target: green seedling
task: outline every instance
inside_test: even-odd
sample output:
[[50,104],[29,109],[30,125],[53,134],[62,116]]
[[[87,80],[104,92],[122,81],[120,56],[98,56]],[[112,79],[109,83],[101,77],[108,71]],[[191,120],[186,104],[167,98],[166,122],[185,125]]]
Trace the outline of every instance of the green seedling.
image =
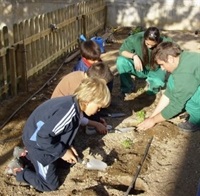
[[127,150],[127,148],[131,148],[131,147],[133,143],[133,141],[129,138],[128,138],[122,142],[122,144]]
[[145,111],[143,110],[136,112],[136,115],[138,123],[142,122],[143,120],[144,122],[145,116]]

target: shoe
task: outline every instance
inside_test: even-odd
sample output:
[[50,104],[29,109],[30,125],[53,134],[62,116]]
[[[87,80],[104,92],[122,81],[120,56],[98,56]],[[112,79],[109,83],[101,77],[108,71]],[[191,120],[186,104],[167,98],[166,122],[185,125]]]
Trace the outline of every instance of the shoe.
[[17,159],[19,159],[21,157],[25,157],[28,151],[23,148],[21,148],[18,146],[17,145],[14,149],[13,153],[13,157]]
[[5,170],[5,174],[8,175],[12,175],[16,176],[17,173],[22,171],[23,170],[23,166],[18,159],[14,158],[15,159],[12,159]]
[[178,127],[181,128],[182,131],[189,132],[193,132],[200,131],[200,126],[196,125],[193,124],[188,121],[184,122],[182,122],[178,124]]
[[97,132],[95,128],[93,127],[91,127],[87,126],[85,132],[87,135],[92,135],[97,134]]

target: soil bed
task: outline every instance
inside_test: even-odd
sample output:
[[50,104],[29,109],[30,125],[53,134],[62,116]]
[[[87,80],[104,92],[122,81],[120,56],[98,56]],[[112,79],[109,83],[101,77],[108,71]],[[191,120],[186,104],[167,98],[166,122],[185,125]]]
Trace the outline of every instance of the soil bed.
[[[196,132],[191,134],[185,133],[179,130],[175,124],[183,120],[179,116],[168,122],[164,122],[145,132],[140,133],[133,129],[125,133],[111,132],[106,135],[86,135],[83,130],[80,130],[75,141],[75,146],[80,154],[85,158],[93,157],[102,160],[108,164],[106,171],[87,170],[83,164],[79,163],[70,168],[70,171],[65,169],[60,169],[60,175],[62,182],[62,186],[57,191],[45,193],[41,193],[28,186],[17,183],[14,177],[5,176],[4,172],[6,165],[12,158],[12,152],[15,145],[22,145],[21,140],[22,129],[27,118],[34,109],[45,100],[49,99],[53,90],[59,81],[63,76],[71,71],[78,58],[78,57],[68,64],[64,64],[56,76],[17,113],[0,131],[0,179],[0,195],[4,196],[23,195],[35,196],[40,195],[56,196],[60,195],[95,196],[119,196],[124,195],[137,171],[143,158],[150,139],[153,138],[147,157],[142,167],[134,187],[130,192],[130,195],[151,196],[188,196],[195,195],[197,191],[198,181],[200,177],[200,168],[198,160],[200,149],[200,133]],[[115,128],[134,126],[138,121],[137,112],[143,110],[148,116],[155,107],[160,95],[154,96],[147,95],[144,90],[145,81],[136,79],[137,91],[129,100],[124,101],[120,95],[119,86],[119,77],[116,71],[115,62],[118,54],[118,50],[122,42],[128,35],[130,28],[121,28],[116,31],[111,38],[113,42],[105,45],[106,53],[102,54],[102,59],[110,66],[111,70],[115,73],[114,86],[112,97],[112,103],[107,110],[109,112],[124,112],[127,116],[119,118],[114,118],[106,117],[107,122]],[[31,81],[32,85],[29,93],[25,93],[20,95],[14,99],[5,101],[1,103],[0,120],[1,124],[21,105],[41,87],[47,81],[53,76],[59,66],[63,63],[64,59],[61,59],[52,69],[35,80]],[[199,37],[195,37],[194,32],[167,31],[161,31],[174,39],[182,48],[200,51]]]

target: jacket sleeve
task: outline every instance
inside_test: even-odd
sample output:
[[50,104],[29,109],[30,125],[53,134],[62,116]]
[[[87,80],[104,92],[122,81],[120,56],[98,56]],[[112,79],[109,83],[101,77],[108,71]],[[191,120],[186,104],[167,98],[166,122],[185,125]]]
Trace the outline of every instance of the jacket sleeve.
[[66,111],[67,110],[62,108],[57,111],[50,117],[48,119],[43,125],[37,134],[37,141],[36,139],[37,144],[40,148],[41,149],[52,155],[56,157],[60,157],[65,154],[66,151],[69,147],[69,141],[73,134],[74,128],[73,124],[74,118],[77,114],[76,115],[75,105],[73,104],[70,109],[66,112]]

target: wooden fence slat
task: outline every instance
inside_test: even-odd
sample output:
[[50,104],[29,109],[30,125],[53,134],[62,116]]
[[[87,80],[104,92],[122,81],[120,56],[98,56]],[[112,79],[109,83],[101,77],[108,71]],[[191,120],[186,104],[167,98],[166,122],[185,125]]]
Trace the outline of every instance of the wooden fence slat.
[[0,30],[1,40],[0,39],[2,48],[0,50],[0,97],[3,97],[4,94],[5,98],[8,94],[9,88],[8,82],[9,84],[8,77],[8,70],[6,58],[7,52],[7,45],[9,44],[8,35],[8,28],[4,26],[2,30],[1,32]]
[[58,25],[60,22],[60,16],[58,11],[57,9],[54,13],[55,17],[55,21],[54,22],[56,25],[56,29],[54,35],[55,39],[54,37],[55,41],[55,52],[59,51],[59,39],[58,34],[59,36],[58,31],[57,23]]
[[29,19],[25,20],[23,24],[24,26],[24,39],[30,36],[31,36],[30,27],[30,20],[32,19]]
[[[62,31],[58,26],[57,29],[58,27],[57,32],[57,44],[58,44],[57,48],[58,52],[62,47],[61,40],[62,33],[60,32]],[[62,22],[63,20],[62,12],[60,8],[57,13],[58,17],[58,21],[57,24]]]
[[[35,52],[37,63],[40,63],[41,61],[40,55],[41,51],[41,39],[40,38],[36,40],[35,43],[35,48],[36,48]],[[39,33],[40,32],[39,21],[39,16],[35,18],[35,34]]]
[[4,94],[8,94],[8,89],[9,91],[8,84],[8,75],[6,63],[6,56],[4,56],[0,58],[1,60],[2,74],[2,93]]
[[13,42],[16,43],[20,41],[19,36],[19,25],[18,24],[14,24],[13,27]]
[[0,49],[2,49],[4,45],[3,40],[3,33],[1,29],[0,32]]
[[10,86],[11,93],[10,91],[11,95],[12,96],[18,95],[17,94],[18,90],[17,83],[18,85],[17,76],[16,62],[15,59],[15,51],[14,47],[10,47],[8,50],[8,62],[10,70],[10,80],[11,88]]
[[[33,67],[32,54],[31,48],[30,44],[25,45],[26,48],[27,64],[27,70]],[[30,29],[30,25],[29,20],[25,20],[23,24],[24,37],[23,39],[27,38],[30,33],[28,32],[30,32],[29,27]],[[23,42],[25,44],[24,39]]]
[[[52,53],[51,51],[52,47],[52,35],[50,30],[50,33],[47,35],[48,39],[48,43],[45,43],[49,46],[47,48],[46,46],[47,57],[47,59],[49,55],[50,57]],[[48,27],[49,29],[49,25],[53,23],[51,21],[51,17],[50,13],[47,13],[47,21]]]
[[[18,24],[13,24],[13,43],[11,44],[7,27],[4,27],[4,29],[0,30],[0,97],[4,94],[8,94],[10,91],[14,96],[18,91],[23,88],[27,90],[28,86],[28,78],[35,74],[37,74],[46,67],[53,61],[65,54],[73,51],[78,48],[79,35],[84,34],[88,40],[100,30],[104,29],[106,22],[106,8],[104,0],[88,0],[77,3],[68,6],[51,12],[36,16],[36,17],[22,21]],[[54,23],[58,29],[52,30],[49,25]],[[11,85],[13,89],[8,89]],[[16,61],[12,62],[12,58]]]
[[[22,41],[25,39],[25,34],[24,30],[25,32],[24,21],[23,21],[19,23],[18,31],[19,35],[19,40]],[[16,43],[16,42],[15,41],[15,43]]]
[[39,22],[40,34],[40,40],[39,38],[40,46],[40,52],[38,49],[38,51],[39,55],[38,53],[39,62],[41,62],[45,59],[44,44],[44,37],[41,33],[44,29],[44,15],[40,15],[39,17],[39,21],[37,22]]
[[40,31],[38,32],[40,32],[44,31],[45,27],[44,26],[44,14],[40,14],[42,15],[39,15],[39,27]]
[[55,53],[57,52],[57,26],[56,19],[57,15],[56,17],[56,11],[55,11],[53,12],[52,13],[52,21],[54,25],[54,29],[52,31],[52,42],[53,40],[52,47],[52,52]]
[[17,67],[21,68],[18,71],[18,82],[19,90],[24,91],[28,91],[27,74],[27,66],[26,53],[24,44],[18,44],[16,48],[16,63]]
[[[29,46],[30,48],[31,53],[30,55],[32,64],[31,64],[32,66],[30,67],[35,67],[37,64],[37,59],[36,50],[37,50],[36,46],[36,42],[31,42]],[[35,18],[31,18],[33,19],[30,19],[30,32],[31,36],[35,34]]]
[[[48,56],[48,51],[47,53],[49,46],[49,42],[48,35],[45,35],[44,38],[44,52],[43,50],[44,54],[44,61]],[[46,13],[44,16],[44,24],[45,26],[43,27],[47,28],[48,24],[48,20],[47,15]]]
[[8,27],[6,26],[4,26],[2,30],[3,30],[3,35],[4,43],[4,47],[8,47],[9,45],[9,38]]
[[84,14],[82,18],[83,22],[82,25],[83,23],[83,33],[86,37],[87,39],[88,35],[86,30],[86,26],[87,24],[86,23],[87,19],[86,21],[86,16]]

